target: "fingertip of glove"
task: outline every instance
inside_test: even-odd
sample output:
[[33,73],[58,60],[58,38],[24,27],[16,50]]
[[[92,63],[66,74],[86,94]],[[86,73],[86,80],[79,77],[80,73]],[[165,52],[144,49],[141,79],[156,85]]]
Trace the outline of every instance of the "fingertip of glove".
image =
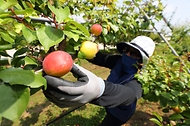
[[52,78],[48,75],[45,75],[44,78],[47,79]]
[[53,76],[47,75],[45,75],[44,78],[48,79],[51,78],[49,79],[58,78]]

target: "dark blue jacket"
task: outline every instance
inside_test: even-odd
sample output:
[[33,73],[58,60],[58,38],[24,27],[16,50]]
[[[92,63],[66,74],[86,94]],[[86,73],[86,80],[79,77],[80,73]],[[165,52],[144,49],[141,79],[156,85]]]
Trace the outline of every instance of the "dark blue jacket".
[[[135,111],[136,107],[136,103],[138,99],[142,96],[142,90],[141,85],[137,80],[130,76],[131,77],[125,78],[129,80],[125,83],[123,84],[115,83],[105,80],[105,90],[102,96],[97,99],[93,100],[91,103],[101,106],[102,106],[106,107],[106,111],[108,112],[120,120],[126,122],[132,116]],[[95,58],[89,61],[94,64],[111,69],[111,70],[115,68],[114,67],[119,59],[121,58],[121,55],[113,55],[103,54],[99,52],[98,52]]]

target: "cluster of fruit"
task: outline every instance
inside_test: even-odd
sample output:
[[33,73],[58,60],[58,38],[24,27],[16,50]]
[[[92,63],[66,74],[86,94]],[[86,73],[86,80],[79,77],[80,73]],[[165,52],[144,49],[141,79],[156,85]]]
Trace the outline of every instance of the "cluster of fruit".
[[[44,58],[42,66],[43,66],[43,69],[46,74],[58,77],[60,77],[68,73],[72,68],[73,64],[73,60],[71,56],[71,55],[66,52],[58,50],[50,53]],[[80,48],[80,52],[84,55],[86,59],[90,59],[94,58],[99,49],[98,50],[98,45],[96,43],[89,41],[84,41],[83,43],[82,41]],[[90,30],[91,34],[95,36],[99,36],[102,32],[102,28],[100,24],[95,24],[91,26]]]

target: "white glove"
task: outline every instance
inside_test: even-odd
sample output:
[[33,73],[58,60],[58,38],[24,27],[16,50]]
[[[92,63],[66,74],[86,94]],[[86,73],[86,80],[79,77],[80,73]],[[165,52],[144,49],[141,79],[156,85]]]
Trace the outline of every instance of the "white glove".
[[47,75],[44,76],[47,81],[47,90],[44,90],[44,94],[48,100],[49,100],[55,104],[60,107],[67,107],[78,106],[89,102],[99,97],[103,94],[105,88],[105,84],[102,78],[97,77],[96,75],[80,66],[75,64],[73,64],[73,66],[71,70],[72,73],[77,76],[77,81],[75,82],[68,81],[61,78],[59,78]]

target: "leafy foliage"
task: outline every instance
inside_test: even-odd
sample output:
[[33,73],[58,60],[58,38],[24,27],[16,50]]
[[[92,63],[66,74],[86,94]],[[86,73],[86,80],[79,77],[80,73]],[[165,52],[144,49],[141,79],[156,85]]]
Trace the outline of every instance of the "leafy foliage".
[[[170,119],[173,120],[177,120],[181,122],[180,124],[190,124],[186,121],[189,119],[190,113],[189,114],[190,109],[189,105],[190,101],[190,92],[189,94],[190,86],[190,76],[187,69],[187,66],[183,66],[179,61],[180,60],[174,60],[171,64],[171,60],[167,60],[167,57],[162,56],[158,55],[155,55],[149,63],[146,68],[147,69],[143,71],[143,76],[140,74],[137,75],[137,77],[142,84],[143,84],[143,88],[144,92],[143,98],[150,101],[155,102],[159,102],[161,107],[163,108],[163,112],[169,112],[169,110],[174,110],[175,112],[174,114],[170,115]],[[173,109],[177,106],[179,106],[180,111],[176,111]]]
[[[49,53],[56,50],[63,50],[71,54],[75,60],[75,58],[81,58],[77,53],[82,42],[88,40],[107,45],[114,45],[118,42],[123,41],[129,41],[138,35],[148,35],[152,36],[152,34],[143,32],[143,30],[149,29],[153,22],[147,20],[143,14],[138,9],[138,5],[147,13],[150,18],[157,21],[161,20],[162,16],[163,5],[160,0],[145,0],[147,1],[137,0],[135,4],[130,0],[125,0],[121,6],[116,5],[117,0],[56,0],[58,1],[50,0],[46,1],[42,0],[30,0],[24,1],[6,0],[0,0],[0,82],[0,93],[2,97],[0,99],[0,118],[4,117],[12,121],[19,118],[27,106],[31,92],[34,89],[40,90],[42,88],[46,89],[46,83],[41,72],[43,58]],[[182,113],[177,113],[171,116],[172,119],[182,119],[184,123],[188,123],[189,119],[189,86],[189,75],[186,70],[186,66],[182,66],[180,62],[175,57],[168,61],[166,57],[154,56],[143,73],[143,76],[138,76],[139,80],[144,84],[144,98],[154,102],[159,101],[164,110],[168,110],[175,106],[179,105],[183,111]],[[91,25],[96,23],[101,24],[103,31],[101,35],[96,37],[90,34],[89,30]],[[176,40],[181,36],[173,36],[172,40],[175,45]],[[171,51],[165,50],[163,54],[170,56]],[[11,49],[15,51],[13,55],[11,55],[7,52]],[[80,16],[83,18],[78,18],[74,20],[75,16]],[[183,52],[184,48],[179,50],[179,52]],[[159,119],[158,121],[162,121],[158,115]]]
[[[184,25],[180,25],[173,28],[173,34],[171,38],[171,41],[173,45],[178,52],[179,55],[185,55],[190,52],[190,50],[188,46],[186,45],[189,45],[190,37],[189,38],[190,32],[190,25],[188,24],[182,24]],[[179,46],[176,46],[177,45]]]

